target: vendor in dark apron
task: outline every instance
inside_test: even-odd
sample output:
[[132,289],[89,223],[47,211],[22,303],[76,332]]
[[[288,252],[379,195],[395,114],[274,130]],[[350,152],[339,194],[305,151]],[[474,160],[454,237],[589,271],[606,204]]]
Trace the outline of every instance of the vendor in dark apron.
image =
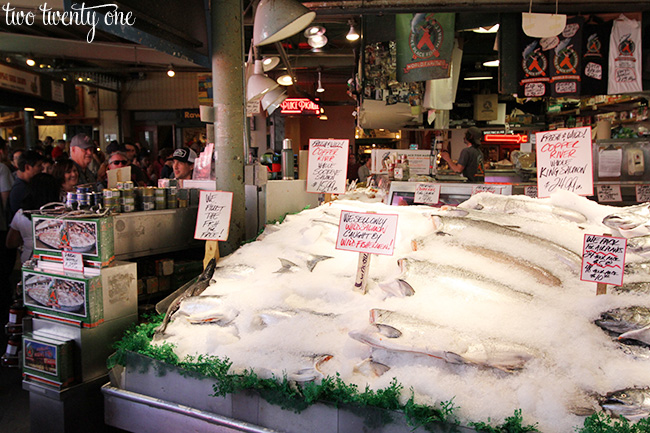
[[453,162],[448,152],[445,151],[441,152],[441,157],[447,162],[449,166],[454,172],[461,173],[471,182],[479,181],[476,175],[483,164],[483,155],[480,148],[483,135],[482,131],[475,127],[470,127],[467,131],[464,138],[467,147],[462,150],[457,163]]

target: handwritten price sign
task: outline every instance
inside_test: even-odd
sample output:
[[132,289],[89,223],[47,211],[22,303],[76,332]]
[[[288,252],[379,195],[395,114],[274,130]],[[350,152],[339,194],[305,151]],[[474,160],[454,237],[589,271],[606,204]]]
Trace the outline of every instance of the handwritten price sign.
[[197,216],[197,220],[194,237],[195,239],[224,241],[228,239],[230,221],[232,208],[233,193],[221,191],[209,191],[201,190],[200,195],[199,206]]
[[583,127],[563,130],[540,132],[536,134],[536,143],[538,195],[541,198],[549,197],[555,190],[565,190],[573,192],[579,195],[588,196],[593,195],[593,185],[591,127]]
[[336,248],[338,249],[363,253],[371,253],[385,255],[392,255],[393,253],[397,228],[398,215],[367,213],[362,213],[342,211],[339,226]]
[[603,203],[608,202],[622,202],[622,197],[620,185],[598,185],[597,190],[598,201]]
[[62,251],[63,261],[63,269],[67,271],[81,272],[82,274],[84,271],[84,267],[82,255],[81,253],[76,253],[68,251]]
[[640,203],[650,201],[650,185],[636,185],[635,188],[636,201]]
[[581,280],[615,285],[619,286],[622,285],[627,240],[623,238],[593,235],[585,235],[584,239],[581,278]]
[[310,139],[309,146],[308,171],[307,176],[307,192],[340,194],[345,192],[349,144],[349,140],[345,139]]
[[414,203],[435,204],[439,203],[440,191],[440,185],[432,183],[418,183],[415,190],[414,199]]

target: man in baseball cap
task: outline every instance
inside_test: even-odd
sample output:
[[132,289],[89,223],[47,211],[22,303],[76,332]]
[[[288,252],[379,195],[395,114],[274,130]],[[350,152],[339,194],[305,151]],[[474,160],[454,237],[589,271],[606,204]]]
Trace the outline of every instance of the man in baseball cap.
[[75,163],[79,176],[78,184],[95,184],[97,180],[95,174],[87,168],[92,160],[93,147],[93,143],[90,137],[83,132],[72,137],[70,144],[70,159]]
[[173,163],[174,179],[187,180],[191,179],[195,161],[197,156],[193,150],[187,147],[181,147],[183,148],[176,149],[172,155]]

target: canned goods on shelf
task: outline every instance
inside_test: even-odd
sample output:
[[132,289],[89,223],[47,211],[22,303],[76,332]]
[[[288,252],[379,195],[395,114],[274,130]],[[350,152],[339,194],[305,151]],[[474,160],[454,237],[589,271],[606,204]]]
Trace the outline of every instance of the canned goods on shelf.
[[122,207],[122,211],[126,213],[135,211],[135,205],[133,204],[123,204]]
[[134,183],[131,181],[125,181],[123,184],[124,191],[125,190],[133,190],[134,188]]

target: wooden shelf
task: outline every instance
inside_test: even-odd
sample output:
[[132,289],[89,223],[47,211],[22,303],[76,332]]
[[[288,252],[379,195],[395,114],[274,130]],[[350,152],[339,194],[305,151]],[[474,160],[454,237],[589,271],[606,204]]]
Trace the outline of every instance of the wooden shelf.
[[638,97],[622,101],[610,103],[597,104],[590,106],[557,112],[550,112],[546,113],[547,117],[558,117],[574,115],[594,115],[609,112],[618,112],[638,108],[642,102],[647,102],[647,99],[642,97]]

